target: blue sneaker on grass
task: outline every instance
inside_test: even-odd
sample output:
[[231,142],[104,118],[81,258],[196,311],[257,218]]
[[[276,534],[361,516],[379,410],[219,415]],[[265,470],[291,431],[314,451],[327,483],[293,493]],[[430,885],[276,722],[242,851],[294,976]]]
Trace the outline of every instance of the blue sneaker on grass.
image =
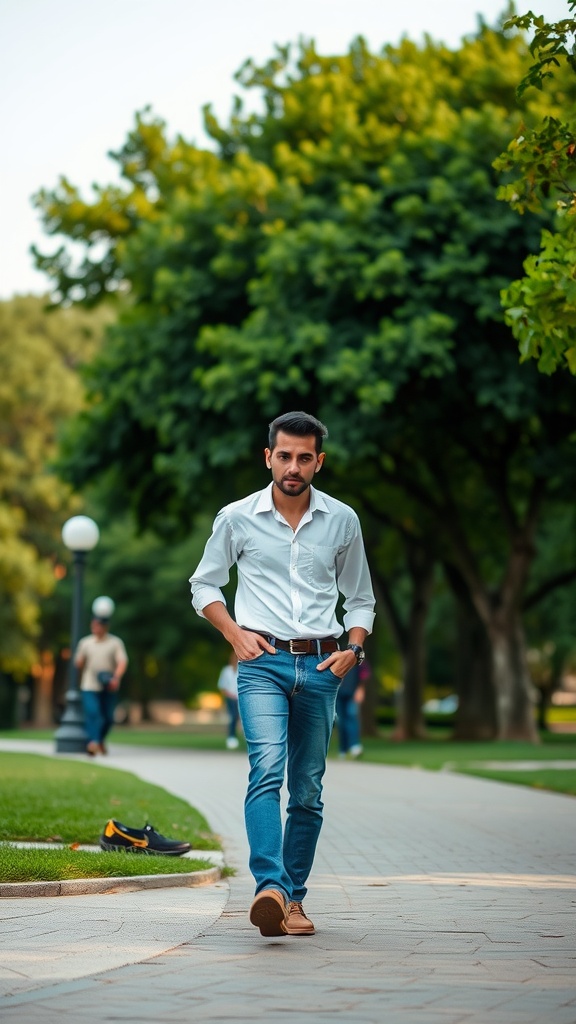
[[157,855],[180,856],[191,850],[191,843],[170,839],[161,835],[149,823],[142,829],[135,829],[110,818],[100,838],[100,847],[105,851],[139,853],[150,855]]

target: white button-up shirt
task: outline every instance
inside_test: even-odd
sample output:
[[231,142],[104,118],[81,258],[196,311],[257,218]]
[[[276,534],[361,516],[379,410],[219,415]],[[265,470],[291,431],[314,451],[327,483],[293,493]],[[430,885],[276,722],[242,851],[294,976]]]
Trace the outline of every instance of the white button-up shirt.
[[347,631],[356,626],[371,632],[374,616],[374,599],[358,516],[349,506],[311,487],[309,508],[294,531],[274,506],[271,483],[267,488],[225,507],[218,513],[201,561],[190,580],[193,607],[202,617],[202,609],[216,601],[226,603],[220,588],[228,582],[230,568],[237,563],[238,583],[235,601],[235,618],[238,625],[282,639],[338,637],[344,632],[335,615],[339,590],[344,596],[344,626]]

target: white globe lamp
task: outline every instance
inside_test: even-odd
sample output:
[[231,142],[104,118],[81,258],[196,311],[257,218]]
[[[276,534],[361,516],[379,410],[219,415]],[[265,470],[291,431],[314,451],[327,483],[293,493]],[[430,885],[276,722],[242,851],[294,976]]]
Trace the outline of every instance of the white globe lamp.
[[98,618],[109,619],[113,614],[115,610],[115,602],[110,597],[103,595],[94,599],[92,606],[92,614]]
[[82,515],[78,515],[73,517],[66,521],[62,529],[62,539],[67,548],[73,552],[87,552],[93,549],[99,541],[99,530],[97,524],[89,517]]

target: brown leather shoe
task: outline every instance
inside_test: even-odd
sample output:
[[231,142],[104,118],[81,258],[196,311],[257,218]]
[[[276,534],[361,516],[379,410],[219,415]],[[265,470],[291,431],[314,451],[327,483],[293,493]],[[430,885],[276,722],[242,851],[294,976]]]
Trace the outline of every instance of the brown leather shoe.
[[91,741],[87,743],[86,751],[90,756],[94,756],[98,753],[99,745],[95,741]]
[[283,894],[274,889],[266,889],[257,894],[251,906],[250,913],[250,922],[259,928],[262,935],[267,936],[281,936],[287,933],[286,923],[287,917],[287,909]]
[[304,935],[311,935],[315,934],[315,929],[313,924],[306,916],[303,910],[302,902],[289,902],[288,909],[288,916],[285,924],[285,928],[288,935],[293,935],[297,936]]

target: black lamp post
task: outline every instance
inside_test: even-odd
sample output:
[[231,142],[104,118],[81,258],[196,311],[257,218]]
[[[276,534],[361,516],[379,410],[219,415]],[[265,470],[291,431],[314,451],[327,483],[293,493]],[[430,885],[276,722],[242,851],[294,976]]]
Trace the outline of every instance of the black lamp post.
[[74,583],[71,625],[71,653],[68,677],[69,688],[66,694],[66,706],[59,726],[55,734],[56,752],[67,753],[85,753],[87,739],[84,727],[84,718],[80,691],[78,683],[78,671],[74,663],[74,655],[82,630],[83,586],[83,578],[87,552],[95,547],[99,538],[98,525],[88,516],[76,516],[66,521],[61,532],[64,543],[73,554]]

